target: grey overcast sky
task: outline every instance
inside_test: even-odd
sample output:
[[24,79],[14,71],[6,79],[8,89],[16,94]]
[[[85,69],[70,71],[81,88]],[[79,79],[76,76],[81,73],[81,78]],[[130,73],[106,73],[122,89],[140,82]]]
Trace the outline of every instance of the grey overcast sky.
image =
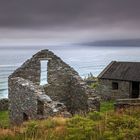
[[87,42],[89,41],[119,39],[131,39],[140,38],[140,0],[0,0],[0,45],[23,44],[49,44],[74,43]]

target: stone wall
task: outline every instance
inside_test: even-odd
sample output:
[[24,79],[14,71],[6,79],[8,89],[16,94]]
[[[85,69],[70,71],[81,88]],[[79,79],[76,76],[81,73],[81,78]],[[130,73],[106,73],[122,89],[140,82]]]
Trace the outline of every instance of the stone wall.
[[140,108],[140,98],[135,98],[137,99],[131,98],[127,99],[120,99],[116,100],[116,101],[114,105],[115,112],[116,111],[122,109],[130,109],[128,108],[132,109],[137,107]]
[[[85,83],[76,71],[64,62],[57,56],[52,53],[52,52],[47,50],[43,50],[34,55],[32,58],[27,61],[10,76],[9,77],[9,88],[10,110],[10,114],[12,122],[18,122],[15,120],[19,120],[19,122],[22,122],[23,118],[23,112],[28,115],[31,119],[33,118],[37,118],[37,102],[38,98],[40,99],[46,95],[45,100],[48,98],[51,100],[51,103],[46,105],[47,100],[44,103],[44,113],[43,115],[47,114],[46,116],[54,114],[53,107],[55,106],[54,110],[61,110],[61,112],[63,112],[62,110],[68,111],[72,114],[83,112],[87,112],[90,109],[95,110],[99,110],[99,103],[100,105],[99,99],[86,85]],[[41,68],[40,61],[42,60],[48,60],[47,73],[48,77],[47,78],[48,84],[44,85],[45,86],[40,86],[40,82]],[[38,92],[41,94],[36,94]]]
[[[26,80],[22,78],[16,77],[17,78],[12,78],[9,83],[9,87],[13,87],[11,88],[9,88],[9,93],[10,105],[9,109],[10,115],[10,119],[12,124],[21,124],[25,119],[24,120],[24,115],[25,113],[27,118],[28,116],[28,119],[39,119],[46,118],[57,113],[66,111],[66,107],[61,103],[52,101],[50,97],[46,95],[43,88],[36,85],[32,82],[28,80]],[[38,109],[41,109],[39,105],[38,107],[38,101],[42,103],[43,107],[43,110],[41,111],[40,110],[38,111]],[[37,112],[42,112],[41,114],[37,114],[39,113]]]
[[22,123],[24,119],[23,120],[24,115],[23,115],[24,113],[28,115],[31,119],[35,118],[37,113],[37,98],[34,92],[36,92],[35,91],[34,87],[30,86],[32,85],[29,81],[27,82],[26,80],[18,78],[12,78],[14,79],[10,79],[9,84],[9,92],[10,106],[9,108],[10,120],[13,125],[14,123],[18,124]]
[[[101,97],[102,98],[105,100],[116,99],[120,99],[129,98],[130,94],[129,96],[130,90],[130,83],[126,81],[110,80],[103,79],[99,79],[99,84],[98,93]],[[117,90],[113,90],[112,87],[112,82],[117,82],[118,84],[118,88]]]
[[0,99],[0,111],[3,111],[8,110],[9,104],[9,100],[7,99]]

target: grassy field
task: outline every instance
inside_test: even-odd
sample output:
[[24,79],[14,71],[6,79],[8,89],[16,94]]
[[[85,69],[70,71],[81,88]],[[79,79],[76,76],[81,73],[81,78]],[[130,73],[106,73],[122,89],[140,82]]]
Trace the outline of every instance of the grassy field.
[[0,127],[3,128],[7,128],[9,125],[9,120],[8,111],[4,111],[0,112]]
[[[0,113],[0,127],[7,128],[9,125],[9,120],[8,111],[3,111],[1,112]],[[113,110],[114,101],[110,101],[108,102],[102,102],[101,105],[100,112],[105,112]]]
[[30,121],[25,123],[20,127],[8,128],[8,124],[9,122],[8,117],[8,113],[6,112],[1,112],[0,115],[1,128],[0,129],[0,140],[140,140],[140,109],[138,108],[126,110],[121,110],[117,112],[113,112],[113,101],[109,102],[102,102],[101,105],[101,112],[91,112],[89,113],[85,116],[76,115],[69,119],[61,118],[63,117],[58,117],[50,118],[46,120]]
[[109,101],[107,102],[103,101],[105,102],[101,102],[100,112],[105,112],[114,110],[114,101]]

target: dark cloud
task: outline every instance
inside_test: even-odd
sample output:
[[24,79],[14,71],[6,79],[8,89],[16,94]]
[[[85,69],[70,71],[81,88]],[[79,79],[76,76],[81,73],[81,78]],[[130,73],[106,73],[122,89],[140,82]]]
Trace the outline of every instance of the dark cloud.
[[[103,31],[110,28],[110,32],[116,31],[119,28],[121,31],[122,29],[126,30],[128,29],[133,32],[140,27],[140,0],[0,0],[0,29],[19,29],[17,30],[28,29],[38,30],[42,29],[46,31],[50,29],[54,31],[61,30],[68,32],[68,30],[75,32],[77,29],[77,33],[83,30],[87,30],[87,32],[91,32],[95,31],[97,33],[99,28],[99,32]],[[137,33],[138,35],[138,30]]]
[[140,20],[140,7],[139,9],[140,1],[138,0],[9,0],[0,0],[0,26],[7,27],[13,27],[44,26],[57,26],[62,24],[62,25],[74,23],[79,23],[82,25],[81,21],[86,22],[87,18],[88,19],[87,24],[94,23],[94,24],[107,23],[116,21],[121,20]]

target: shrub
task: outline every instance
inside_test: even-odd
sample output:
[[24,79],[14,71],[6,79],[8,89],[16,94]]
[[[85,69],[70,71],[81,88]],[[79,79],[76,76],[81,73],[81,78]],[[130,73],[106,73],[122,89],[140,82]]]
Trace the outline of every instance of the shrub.
[[106,102],[105,101],[101,102],[100,112],[108,112],[114,110],[114,101],[110,101]]
[[94,137],[93,135],[94,123],[93,121],[85,117],[79,116],[77,115],[75,116],[71,119],[68,121],[67,128],[68,133],[67,140],[89,140],[93,137]]
[[27,123],[25,131],[25,136],[32,138],[35,138],[38,134],[39,128],[39,124],[35,121],[31,121]]
[[[123,110],[118,112],[110,111],[95,112],[91,112],[84,116],[78,115],[74,116],[71,118],[67,119],[60,117],[49,118],[46,120],[42,120],[30,121],[23,124],[23,126],[15,128],[9,129],[11,128],[1,128],[0,131],[0,140],[140,140],[140,111],[138,108],[132,109]],[[103,106],[105,111],[105,107],[109,107],[111,103],[107,103],[102,103],[106,106]]]
[[8,128],[9,126],[9,120],[8,111],[1,111],[0,114],[0,128]]
[[92,112],[88,113],[88,118],[94,121],[98,121],[103,119],[103,115],[99,112],[95,111],[96,112]]

